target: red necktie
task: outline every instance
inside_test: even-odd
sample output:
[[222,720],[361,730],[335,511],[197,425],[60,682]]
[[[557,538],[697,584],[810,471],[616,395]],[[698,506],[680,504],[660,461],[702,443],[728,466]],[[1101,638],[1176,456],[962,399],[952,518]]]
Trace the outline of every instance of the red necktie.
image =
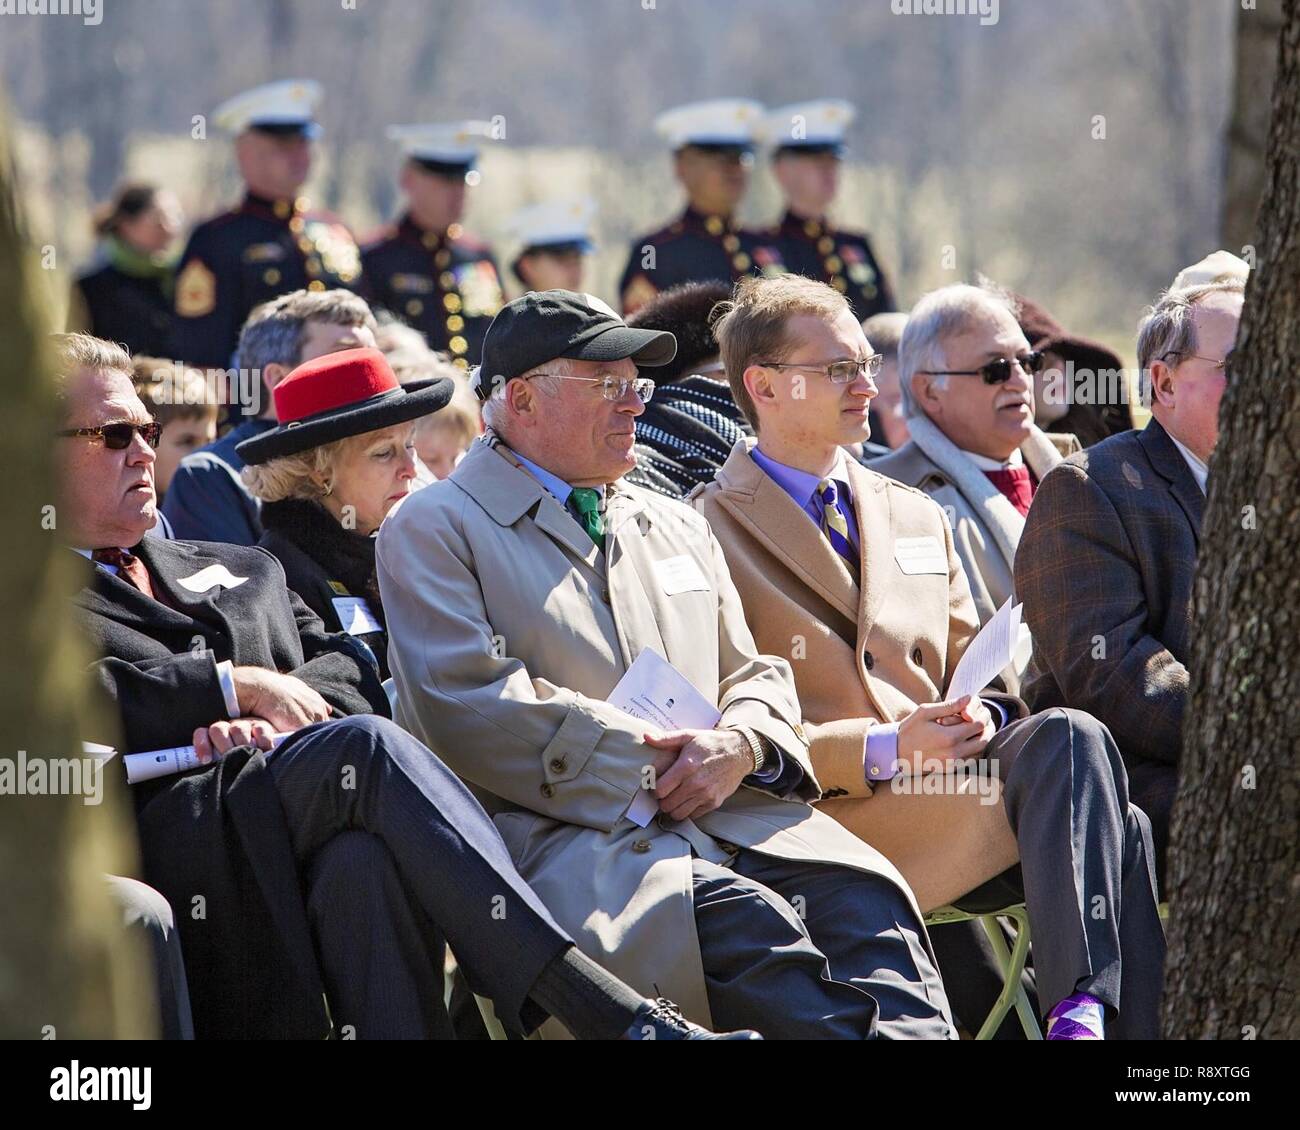
[[136,556],[119,548],[96,549],[92,554],[92,560],[97,563],[117,567],[118,575],[151,599],[157,599],[147,570],[143,562]]
[[983,472],[994,485],[1013,505],[1022,517],[1028,514],[1032,500],[1034,488],[1029,469],[1025,464]]

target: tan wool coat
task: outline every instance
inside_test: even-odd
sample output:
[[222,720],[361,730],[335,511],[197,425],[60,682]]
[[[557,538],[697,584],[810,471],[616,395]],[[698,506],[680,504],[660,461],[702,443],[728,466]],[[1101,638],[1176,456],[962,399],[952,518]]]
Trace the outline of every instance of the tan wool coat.
[[994,778],[983,796],[973,788],[953,793],[896,790],[892,783],[871,787],[864,774],[864,741],[872,725],[902,721],[919,704],[940,701],[961,654],[979,627],[967,581],[942,510],[924,494],[849,461],[847,465],[861,544],[860,585],[808,515],[750,456],[753,440],[739,442],[713,483],[696,491],[689,501],[708,521],[721,546],[760,650],[787,658],[794,674],[814,768],[826,794],[818,806],[889,857],[901,869],[926,911],[951,901],[1013,865],[1018,857],[1014,837],[1002,809],[1000,783]]
[[[671,997],[693,1021],[708,1025],[710,1018],[693,912],[691,853],[725,864],[735,845],[787,860],[832,863],[879,875],[906,891],[902,876],[885,858],[807,802],[821,795],[807,749],[789,664],[756,648],[719,545],[702,518],[683,505],[617,482],[607,489],[605,550],[600,552],[567,510],[504,449],[479,440],[449,479],[412,494],[386,521],[377,540],[378,573],[390,636],[389,659],[398,694],[397,719],[468,782],[493,816],[517,867],[582,950],[644,994]],[[620,677],[644,648],[653,648],[722,710],[721,725],[748,725],[805,769],[798,795],[781,797],[744,785],[716,811],[694,821],[674,822],[661,815],[643,829],[623,817],[654,754],[641,742],[647,727],[605,702]]]

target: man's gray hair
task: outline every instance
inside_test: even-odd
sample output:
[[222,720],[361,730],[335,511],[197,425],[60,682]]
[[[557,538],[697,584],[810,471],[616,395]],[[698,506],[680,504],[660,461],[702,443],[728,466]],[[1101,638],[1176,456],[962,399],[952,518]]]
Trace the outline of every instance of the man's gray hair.
[[62,413],[67,398],[69,381],[79,371],[85,369],[95,371],[111,370],[121,372],[130,380],[132,376],[132,361],[129,353],[121,345],[84,333],[50,334],[54,344],[52,352],[53,368],[51,373],[54,396]]
[[1179,289],[1171,288],[1161,293],[1155,304],[1147,309],[1139,326],[1137,348],[1142,402],[1149,405],[1151,396],[1150,369],[1153,362],[1177,355],[1179,362],[1198,350],[1195,321],[1191,310],[1207,296],[1216,293],[1244,294],[1245,281],[1233,278]]
[[[496,380],[493,384],[492,391],[487,399],[483,401],[481,411],[484,424],[502,438],[507,439],[502,428],[508,418],[505,405],[508,381]],[[547,395],[554,395],[558,390],[558,381],[544,374],[555,374],[568,375],[572,373],[572,364],[568,358],[556,358],[535,367],[513,379],[530,379],[535,381]]]
[[299,364],[307,322],[313,322],[354,327],[365,326],[373,331],[377,328],[374,316],[365,300],[353,292],[343,289],[321,291],[300,290],[282,295],[258,306],[250,313],[241,331],[238,345],[236,368],[263,371],[272,363],[294,368]]
[[928,293],[917,302],[908,316],[898,347],[898,365],[902,408],[906,419],[924,415],[912,394],[912,377],[919,371],[941,371],[948,366],[942,343],[947,337],[965,332],[975,327],[991,309],[1008,311],[1014,319],[1018,313],[1016,303],[1009,293],[981,277],[978,285],[952,284]]

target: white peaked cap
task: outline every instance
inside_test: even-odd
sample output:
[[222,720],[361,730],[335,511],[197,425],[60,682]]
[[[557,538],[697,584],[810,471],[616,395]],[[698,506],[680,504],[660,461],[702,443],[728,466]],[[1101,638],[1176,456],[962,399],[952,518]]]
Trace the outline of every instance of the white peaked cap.
[[252,127],[265,126],[315,126],[315,113],[323,94],[321,85],[315,81],[294,79],[267,84],[245,91],[226,100],[212,111],[212,121],[221,129],[237,135]]
[[467,120],[455,122],[389,126],[386,131],[386,137],[399,143],[407,156],[419,160],[426,160],[451,165],[470,165],[477,159],[482,140],[493,137],[492,125],[489,121]]
[[686,104],[663,112],[655,119],[654,129],[674,150],[688,144],[751,146],[763,118],[764,110],[760,102],[744,99],[717,99]]
[[847,128],[856,117],[856,110],[849,102],[837,99],[824,99],[790,104],[771,110],[765,118],[762,129],[762,140],[776,147],[827,146],[842,146]]
[[557,198],[546,200],[521,208],[510,217],[506,227],[522,246],[528,247],[591,242],[591,225],[596,213],[596,203],[589,197],[576,198]]

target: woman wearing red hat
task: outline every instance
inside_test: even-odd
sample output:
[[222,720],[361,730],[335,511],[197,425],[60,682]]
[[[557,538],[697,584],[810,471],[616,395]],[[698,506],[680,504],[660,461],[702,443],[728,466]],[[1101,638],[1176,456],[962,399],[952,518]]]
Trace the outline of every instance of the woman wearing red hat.
[[281,561],[288,584],[323,621],[329,631],[347,631],[373,651],[382,679],[388,678],[386,629],[375,573],[373,536],[392,507],[410,492],[417,476],[414,436],[417,419],[445,407],[454,385],[446,377],[400,385],[381,351],[364,347],[326,355],[295,368],[273,391],[279,427],[241,443],[236,450],[245,461],[244,482],[263,503],[261,515],[265,533],[258,544]]

